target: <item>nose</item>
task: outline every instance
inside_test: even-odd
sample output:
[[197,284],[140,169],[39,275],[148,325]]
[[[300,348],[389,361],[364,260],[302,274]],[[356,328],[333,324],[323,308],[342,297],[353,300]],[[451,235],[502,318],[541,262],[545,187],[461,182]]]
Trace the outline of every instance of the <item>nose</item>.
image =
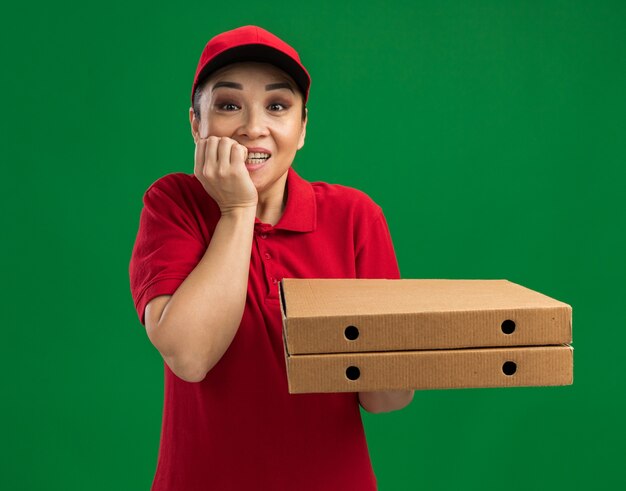
[[238,136],[245,136],[252,140],[259,139],[257,138],[268,134],[267,120],[265,119],[264,108],[255,105],[253,106],[248,106],[242,113],[242,117],[241,124],[237,132]]

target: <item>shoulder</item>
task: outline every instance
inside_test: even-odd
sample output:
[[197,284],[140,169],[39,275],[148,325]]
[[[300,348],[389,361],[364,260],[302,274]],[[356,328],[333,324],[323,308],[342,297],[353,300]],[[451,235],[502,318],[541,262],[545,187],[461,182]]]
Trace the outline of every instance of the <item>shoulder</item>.
[[165,175],[152,182],[146,190],[146,194],[162,194],[166,195],[172,199],[183,202],[205,202],[212,199],[195,175],[181,172],[174,172]]
[[317,181],[311,183],[316,195],[318,207],[323,207],[336,212],[345,212],[357,218],[377,218],[382,212],[381,206],[367,193],[359,189],[347,185]]
[[202,216],[207,219],[211,218],[215,216],[219,216],[219,207],[212,197],[208,194],[200,182],[193,173],[174,172],[165,175],[152,182],[147,189],[144,196],[144,202],[149,201],[153,203],[158,201],[163,203],[163,206],[174,206],[187,213],[196,216]]
[[153,190],[167,194],[173,197],[181,195],[188,195],[190,191],[195,194],[198,186],[203,189],[201,184],[194,175],[181,172],[175,172],[164,175],[150,184],[146,191],[146,195]]

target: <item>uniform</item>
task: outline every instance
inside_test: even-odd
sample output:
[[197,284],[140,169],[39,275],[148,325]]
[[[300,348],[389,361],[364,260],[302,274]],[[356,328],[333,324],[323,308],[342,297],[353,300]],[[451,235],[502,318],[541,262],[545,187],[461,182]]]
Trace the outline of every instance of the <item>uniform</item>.
[[[164,362],[164,407],[157,467],[152,486],[152,491],[249,490],[268,491],[377,490],[361,418],[358,393],[288,394],[277,283],[284,277],[301,278],[401,278],[389,230],[381,207],[362,191],[343,185],[306,181],[290,166],[287,179],[287,201],[282,217],[274,226],[255,219],[246,303],[241,323],[229,348],[201,382],[187,382],[177,377]],[[145,306],[155,296],[173,293],[202,258],[221,214],[220,209],[193,174],[172,173],[158,179],[146,191],[129,267],[131,292],[140,322],[145,325]]]

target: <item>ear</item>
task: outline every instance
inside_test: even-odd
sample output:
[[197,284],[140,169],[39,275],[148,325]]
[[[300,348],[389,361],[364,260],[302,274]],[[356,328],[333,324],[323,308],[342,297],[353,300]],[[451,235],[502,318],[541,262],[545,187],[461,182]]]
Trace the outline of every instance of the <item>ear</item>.
[[302,128],[299,140],[297,149],[299,150],[304,146],[306,131],[306,124],[308,120],[308,108],[305,108],[305,114],[306,116],[304,122],[303,120]]
[[189,112],[189,117],[191,129],[192,136],[194,140],[195,143],[197,143],[199,138],[200,138],[200,132],[199,123],[201,123],[196,119],[194,111],[193,112],[193,107],[190,107]]

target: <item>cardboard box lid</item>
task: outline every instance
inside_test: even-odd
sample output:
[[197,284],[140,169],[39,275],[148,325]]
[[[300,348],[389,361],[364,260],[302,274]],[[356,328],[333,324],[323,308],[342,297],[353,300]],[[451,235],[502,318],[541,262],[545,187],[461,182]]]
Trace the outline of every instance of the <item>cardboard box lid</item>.
[[461,348],[472,347],[552,345],[571,343],[572,307],[565,303],[504,279],[490,280],[468,279],[318,279],[282,278],[279,287],[280,303],[283,321],[283,333],[287,354],[337,353],[350,352]]

